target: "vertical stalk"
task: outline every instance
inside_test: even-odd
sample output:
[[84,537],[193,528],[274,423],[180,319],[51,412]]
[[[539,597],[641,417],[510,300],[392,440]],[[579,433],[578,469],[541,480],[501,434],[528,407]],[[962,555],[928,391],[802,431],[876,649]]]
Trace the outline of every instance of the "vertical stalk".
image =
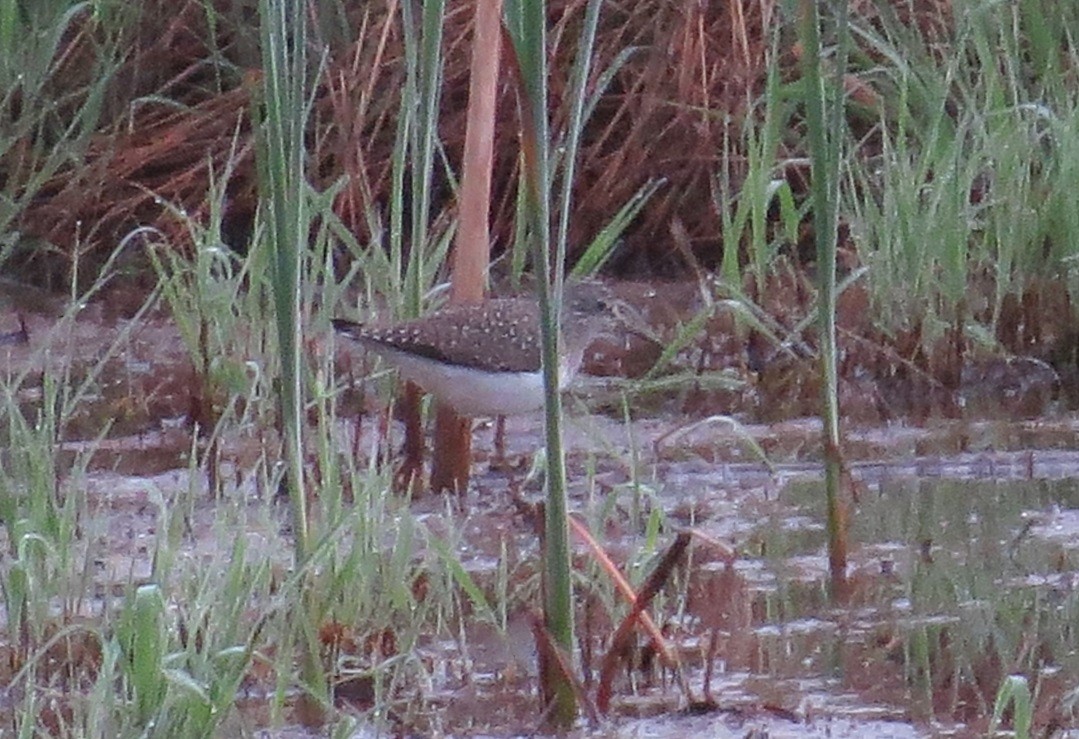
[[411,243],[405,275],[406,304],[409,315],[418,315],[423,291],[424,260],[428,240],[434,158],[438,136],[437,126],[442,77],[442,57],[441,52],[445,0],[423,0],[418,27],[411,2],[401,2],[407,65],[406,91],[402,98],[402,106],[408,106],[414,115],[415,124],[407,129],[410,156],[411,188],[410,194],[411,230]]
[[587,85],[589,79],[602,0],[589,0],[585,12],[585,19],[581,32],[570,84],[571,107],[566,132],[566,141],[558,205],[559,216],[555,262],[560,268],[565,262],[568,243],[569,221],[572,203],[572,191],[581,137],[584,128]]
[[[547,501],[545,508],[544,587],[546,627],[554,644],[568,655],[573,654],[573,603],[567,514],[566,477],[561,428],[561,400],[559,390],[559,312],[561,297],[561,264],[552,264],[549,248],[551,241],[550,214],[550,162],[549,143],[546,32],[546,7],[542,0],[525,1],[507,9],[509,32],[513,39],[521,92],[523,165],[534,266],[538,273],[536,283],[541,312],[542,358],[546,413]],[[576,719],[577,709],[573,685],[555,668],[542,677],[550,704],[549,720],[553,728],[568,729]]]
[[842,464],[837,387],[836,302],[836,247],[839,199],[838,194],[840,153],[843,139],[843,92],[842,77],[845,67],[847,0],[839,0],[838,23],[839,52],[831,96],[826,90],[821,73],[821,46],[818,4],[812,0],[801,0],[800,36],[804,51],[803,62],[804,97],[812,168],[812,195],[817,257],[818,291],[818,314],[822,384],[822,419],[823,423],[830,571],[834,595],[842,598],[846,589],[847,537],[846,506],[841,494]]
[[260,125],[259,172],[261,203],[270,253],[270,273],[280,358],[279,393],[287,480],[293,520],[294,556],[300,596],[298,607],[304,707],[320,714],[327,699],[319,658],[316,631],[308,616],[311,612],[304,575],[309,553],[309,524],[307,516],[303,458],[303,380],[300,302],[304,259],[309,231],[305,169],[304,134],[308,111],[306,94],[307,68],[307,27],[306,4],[295,0],[259,0],[263,70],[263,94],[264,118]]
[[[395,152],[394,191],[396,226],[395,243],[401,248],[401,228],[405,207],[403,189],[406,166],[411,176],[408,209],[411,216],[410,246],[403,269],[405,315],[415,317],[420,314],[424,287],[425,263],[428,245],[433,168],[438,134],[437,126],[442,76],[442,43],[445,0],[423,0],[418,24],[411,0],[400,3],[406,64],[405,89],[401,97],[401,109],[398,136],[406,147]],[[420,389],[407,382],[403,406],[406,418],[405,457],[401,470],[402,478],[408,487],[422,479],[424,441],[421,422]]]
[[[483,299],[490,247],[489,222],[491,180],[501,40],[501,0],[478,0],[475,7],[466,132],[460,193],[459,224],[452,255],[452,302],[464,304],[479,302]],[[471,419],[458,417],[451,408],[439,405],[436,415],[431,483],[434,490],[451,490],[463,496],[469,484],[471,457]]]
[[302,566],[307,556],[308,526],[303,483],[300,295],[302,263],[308,232],[308,215],[306,207],[304,133],[306,118],[305,82],[306,68],[306,17],[302,4],[285,0],[262,0],[260,4],[265,118],[260,166],[271,258],[270,267],[281,365],[280,402],[290,500],[292,504],[296,566]]

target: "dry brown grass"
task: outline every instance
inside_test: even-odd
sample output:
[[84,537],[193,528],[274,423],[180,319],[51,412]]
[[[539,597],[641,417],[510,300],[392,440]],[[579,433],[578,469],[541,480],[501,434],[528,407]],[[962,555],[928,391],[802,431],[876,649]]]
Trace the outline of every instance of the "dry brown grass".
[[[572,242],[583,245],[644,182],[661,176],[669,182],[646,208],[627,237],[621,270],[678,270],[679,259],[668,245],[667,224],[677,217],[685,225],[698,254],[718,256],[720,243],[709,190],[726,127],[736,125],[760,91],[766,63],[766,47],[776,11],[773,0],[706,4],[655,0],[606,6],[599,35],[595,78],[627,46],[639,49],[614,78],[586,131],[577,185]],[[220,92],[210,85],[208,32],[201,3],[190,0],[176,10],[158,2],[148,11],[117,84],[111,124],[96,133],[83,163],[56,174],[25,213],[19,226],[29,235],[43,238],[69,254],[80,244],[84,259],[105,253],[134,227],[151,225],[183,245],[187,232],[163,202],[204,220],[211,172],[222,173],[237,136],[226,228],[240,243],[252,220],[254,175],[248,88],[233,74]],[[402,43],[398,5],[392,2],[366,5],[351,18],[358,41],[334,48],[318,96],[311,142],[312,174],[320,186],[348,173],[350,180],[335,206],[362,241],[367,237],[365,211],[387,204],[399,92],[403,81]],[[440,127],[451,161],[460,161],[465,126],[470,8],[466,2],[450,5],[445,38],[446,67]],[[499,106],[493,216],[496,247],[504,245],[512,228],[517,156],[515,99],[504,75]],[[553,57],[552,114],[557,128],[565,120],[567,77],[584,8],[582,0],[551,3]],[[444,181],[435,209],[452,210],[455,204]],[[240,35],[217,29],[228,56]],[[181,107],[141,99],[151,94],[180,103]]]
[[[207,192],[213,171],[220,176],[235,143],[242,175],[229,185],[234,207],[246,202],[253,211],[252,164],[246,94],[242,86],[222,90],[210,65],[204,10],[193,0],[176,7],[165,0],[154,0],[143,7],[142,23],[132,31],[126,61],[110,84],[102,124],[81,153],[81,160],[59,170],[39,189],[18,223],[23,234],[51,243],[63,258],[39,253],[18,254],[11,266],[44,283],[63,282],[76,258],[85,270],[92,274],[123,237],[138,226],[158,228],[179,245],[187,241],[186,227],[169,210],[170,205],[205,223],[209,206]],[[58,53],[61,62],[52,81],[58,98],[69,97],[73,106],[81,100],[103,30],[88,13]],[[13,171],[10,160],[0,162],[0,170]],[[40,143],[27,141],[25,151]],[[25,171],[18,176],[24,181],[30,177]]]
[[[614,77],[586,129],[576,183],[571,245],[583,246],[641,185],[656,177],[667,181],[626,234],[626,244],[609,268],[623,275],[660,275],[685,272],[688,260],[715,265],[723,250],[713,198],[713,176],[721,166],[730,167],[736,184],[741,163],[737,149],[723,162],[724,136],[737,143],[739,126],[753,114],[764,83],[772,29],[778,21],[775,0],[700,3],[648,0],[640,3],[607,3],[601,18],[592,84],[622,51],[638,49]],[[177,248],[190,247],[188,227],[173,209],[202,224],[209,221],[208,187],[234,160],[222,230],[225,241],[242,249],[251,232],[256,204],[251,101],[261,88],[255,70],[214,76],[202,2],[189,0],[173,12],[165,0],[155,0],[132,44],[129,63],[118,75],[111,123],[95,134],[82,163],[52,177],[22,218],[21,230],[57,245],[61,254],[72,255],[78,244],[82,262],[92,268],[132,229],[148,225],[164,233]],[[363,4],[350,19],[352,42],[331,42],[327,69],[317,93],[309,143],[312,177],[319,188],[348,176],[333,207],[363,245],[370,237],[367,212],[389,208],[393,148],[404,68],[399,0]],[[920,326],[896,336],[880,336],[865,305],[839,306],[843,331],[864,341],[852,355],[868,365],[898,366],[935,388],[954,389],[963,342],[942,340],[929,363]],[[457,1],[449,6],[445,38],[446,65],[439,129],[452,163],[462,159],[467,101],[471,4]],[[491,229],[497,251],[512,235],[518,146],[514,89],[504,70],[500,84]],[[1035,284],[1021,296],[1010,296],[999,326],[1001,345],[1018,354],[1031,353],[1072,369],[1074,357],[1061,352],[1074,333],[1049,327],[1036,338],[1013,327],[1040,325],[1032,313],[1054,293]],[[747,281],[747,293],[780,325],[793,326],[809,307],[813,292],[799,262],[812,256],[810,249],[781,261],[760,289]],[[550,5],[552,57],[551,105],[555,131],[565,124],[567,79],[584,11],[584,0],[556,0]],[[951,23],[948,0],[912,0],[891,5],[901,23],[916,25],[929,46],[946,41]],[[219,28],[218,43],[239,71],[253,55],[252,29]],[[83,84],[92,27],[72,35],[63,53],[72,86]],[[456,205],[448,184],[436,171],[434,217],[452,216]],[[60,278],[72,260],[38,258],[36,273]],[[779,48],[784,76],[793,78],[799,50]],[[851,10],[872,24],[879,5],[861,0]],[[797,402],[815,402],[816,392],[807,385]],[[812,242],[808,229],[798,240]]]
[[[742,166],[738,149],[741,126],[762,93],[772,35],[780,20],[776,0],[734,0],[718,3],[648,0],[605,4],[601,17],[592,85],[624,49],[636,49],[609,85],[585,131],[576,182],[571,244],[582,248],[644,183],[660,177],[667,181],[635,221],[610,268],[624,275],[660,275],[685,272],[686,248],[706,266],[717,263],[723,250],[713,195],[715,172],[726,166],[736,186]],[[213,67],[211,37],[202,0],[186,0],[178,6],[162,0],[145,4],[142,25],[133,31],[127,63],[118,73],[107,122],[93,138],[83,160],[53,176],[21,218],[20,229],[71,256],[78,245],[83,262],[92,268],[133,228],[152,225],[181,249],[188,241],[187,227],[169,210],[169,205],[204,224],[208,218],[211,175],[221,176],[230,157],[234,159],[223,226],[225,241],[242,248],[250,233],[256,204],[250,92],[259,90],[251,67],[257,63],[256,28],[229,0],[214,0],[222,15],[215,31],[216,44],[233,68]],[[319,188],[348,175],[348,182],[335,203],[336,212],[364,244],[369,239],[367,212],[388,209],[392,152],[404,68],[399,0],[356,5],[342,41],[331,39],[327,72],[322,78],[310,134],[311,174]],[[440,132],[451,162],[461,162],[467,104],[471,3],[451,2],[448,9]],[[496,251],[505,247],[513,231],[518,153],[514,89],[504,69],[500,84],[491,227]],[[550,4],[552,58],[551,105],[554,130],[563,128],[570,107],[565,97],[585,0],[553,0]],[[948,0],[908,0],[892,6],[901,21],[917,25],[929,43],[948,34]],[[59,53],[67,59],[57,84],[83,85],[95,29],[90,16]],[[452,215],[455,204],[448,183],[436,172],[434,214]],[[779,46],[780,63],[791,77],[799,50]],[[56,278],[70,266],[70,260],[49,261],[43,271]],[[874,3],[854,2],[853,11],[872,21]],[[676,248],[670,224],[685,226]]]

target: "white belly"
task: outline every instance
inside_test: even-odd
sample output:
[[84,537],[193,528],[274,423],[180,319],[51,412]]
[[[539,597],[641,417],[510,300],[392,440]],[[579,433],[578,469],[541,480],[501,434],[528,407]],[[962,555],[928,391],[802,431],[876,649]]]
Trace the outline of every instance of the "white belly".
[[[544,404],[542,372],[488,372],[476,369],[442,364],[434,360],[380,347],[378,352],[398,370],[402,377],[413,382],[463,416],[517,415],[539,410]],[[569,386],[575,367],[563,367],[559,378],[561,389]]]

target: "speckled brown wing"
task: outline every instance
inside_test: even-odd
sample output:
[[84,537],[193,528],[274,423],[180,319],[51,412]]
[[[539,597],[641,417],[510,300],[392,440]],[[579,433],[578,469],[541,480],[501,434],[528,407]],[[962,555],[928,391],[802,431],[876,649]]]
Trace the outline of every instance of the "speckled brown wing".
[[528,299],[509,298],[489,300],[480,305],[448,306],[422,318],[385,327],[359,324],[339,319],[333,320],[334,329],[377,352],[380,347],[408,352],[424,357],[465,367],[479,368],[490,371],[519,372],[536,372],[540,366],[540,346],[531,338],[539,335],[538,312],[534,301]]

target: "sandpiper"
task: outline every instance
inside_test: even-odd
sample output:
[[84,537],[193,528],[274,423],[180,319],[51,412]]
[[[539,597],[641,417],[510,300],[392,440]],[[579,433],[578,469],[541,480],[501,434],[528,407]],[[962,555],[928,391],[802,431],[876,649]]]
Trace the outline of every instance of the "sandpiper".
[[[544,405],[539,307],[534,297],[492,298],[478,305],[449,305],[422,318],[378,327],[335,318],[333,328],[383,357],[404,378],[415,383],[462,416],[514,415],[538,410]],[[587,346],[611,328],[618,318],[617,303],[604,285],[594,281],[567,282],[562,296],[559,389],[568,387],[579,369]]]

